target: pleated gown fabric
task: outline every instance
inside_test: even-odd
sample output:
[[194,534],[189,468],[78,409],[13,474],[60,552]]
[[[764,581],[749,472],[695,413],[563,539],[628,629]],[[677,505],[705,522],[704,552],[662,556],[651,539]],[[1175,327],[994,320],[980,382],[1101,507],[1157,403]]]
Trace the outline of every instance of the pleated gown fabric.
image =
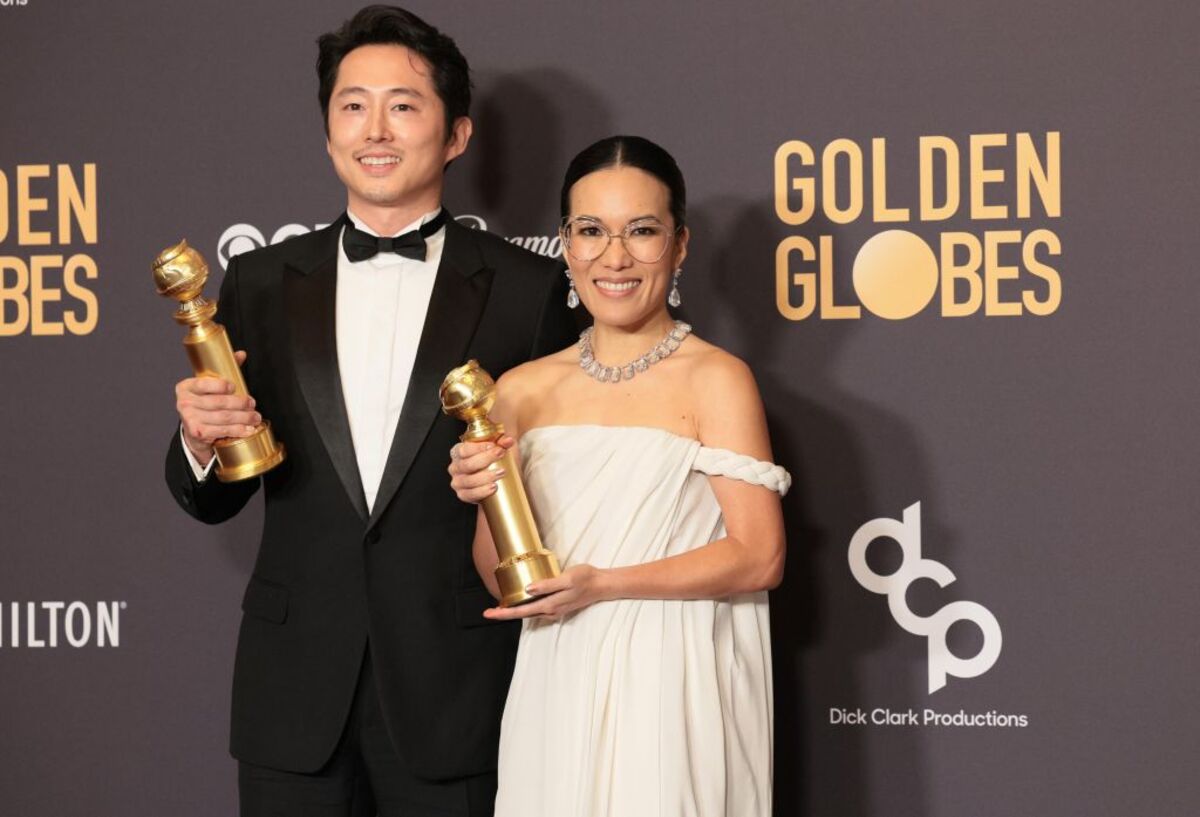
[[[769,620],[765,591],[716,600],[619,600],[594,604],[557,622],[526,620],[503,718],[499,757],[497,817],[752,817],[771,814],[773,720]],[[545,546],[553,550],[564,568],[583,563],[605,568],[649,562],[687,551],[726,536],[722,515],[707,476],[711,473],[766,484],[789,480],[782,468],[766,463],[735,469],[726,464],[738,456],[653,427],[547,426],[526,431],[519,442],[524,481]]]

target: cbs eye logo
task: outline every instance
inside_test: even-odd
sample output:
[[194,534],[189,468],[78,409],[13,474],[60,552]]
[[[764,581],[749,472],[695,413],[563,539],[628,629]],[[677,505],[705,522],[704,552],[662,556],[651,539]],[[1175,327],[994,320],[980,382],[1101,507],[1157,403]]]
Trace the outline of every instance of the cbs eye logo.
[[[217,242],[218,256],[222,269],[226,269],[230,259],[239,254],[266,246],[268,243],[262,231],[250,224],[240,223],[229,226],[221,235]],[[269,243],[273,245],[295,236],[304,234],[327,225],[317,225],[312,228],[296,223],[283,225],[273,234]]]
[[[931,579],[943,588],[955,581],[954,573],[941,562],[921,557],[920,502],[905,508],[902,521],[888,518],[880,518],[867,522],[856,531],[849,544],[848,557],[851,572],[860,585],[871,592],[887,596],[889,609],[899,625],[908,632],[928,638],[928,692],[932,694],[945,686],[947,674],[962,678],[978,677],[993,666],[1001,651],[1002,637],[998,622],[989,610],[978,603],[967,601],[952,601],[930,616],[917,616],[908,606],[905,593],[916,579]],[[953,624],[963,620],[972,621],[983,633],[983,645],[974,657],[965,660],[956,656],[947,647],[947,632]],[[892,538],[900,547],[904,557],[899,569],[887,576],[877,574],[867,563],[866,554],[870,545],[880,538]]]

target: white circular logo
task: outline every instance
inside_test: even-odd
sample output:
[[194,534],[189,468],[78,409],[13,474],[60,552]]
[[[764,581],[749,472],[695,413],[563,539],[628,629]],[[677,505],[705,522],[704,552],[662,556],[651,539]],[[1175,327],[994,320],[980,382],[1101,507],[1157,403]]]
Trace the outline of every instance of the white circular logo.
[[269,244],[273,245],[295,236],[302,235],[328,225],[317,225],[313,228],[297,223],[285,224],[275,231],[268,243],[261,229],[249,224],[239,223],[231,226],[224,231],[218,241],[218,259],[223,269],[227,268],[229,260],[239,254],[263,247]]
[[261,231],[252,225],[246,224],[234,224],[225,230],[220,237],[217,244],[219,261],[223,270],[227,267],[229,259],[238,254],[266,246],[266,241]]
[[483,230],[487,230],[487,223],[482,217],[470,214],[455,216],[455,220],[460,224],[471,229]]

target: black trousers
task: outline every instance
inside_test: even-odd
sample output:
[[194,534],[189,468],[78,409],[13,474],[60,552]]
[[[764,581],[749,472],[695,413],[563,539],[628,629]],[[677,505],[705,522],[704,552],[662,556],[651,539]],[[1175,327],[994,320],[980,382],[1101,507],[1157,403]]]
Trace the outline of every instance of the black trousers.
[[497,782],[495,772],[447,781],[428,781],[413,776],[397,755],[386,730],[375,685],[368,648],[345,731],[331,758],[321,770],[311,774],[286,772],[239,762],[240,817],[492,817]]

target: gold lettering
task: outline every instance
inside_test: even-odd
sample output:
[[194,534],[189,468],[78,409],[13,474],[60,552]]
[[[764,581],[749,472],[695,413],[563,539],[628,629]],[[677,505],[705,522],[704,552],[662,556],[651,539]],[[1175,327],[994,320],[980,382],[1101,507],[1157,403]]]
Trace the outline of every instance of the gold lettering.
[[85,243],[94,245],[97,241],[97,203],[96,164],[88,163],[83,166],[84,176],[84,192],[81,193],[70,166],[66,164],[58,164],[57,169],[58,205],[58,243],[65,245],[72,243],[71,216],[73,215]]
[[[861,150],[857,144],[850,139],[838,138],[829,143],[823,151],[822,162],[822,207],[825,214],[832,222],[839,224],[847,224],[858,218],[863,208],[863,158]],[[837,157],[841,153],[847,157],[849,169],[849,205],[843,209],[837,206]]]
[[[943,136],[926,136],[919,139],[919,152],[920,217],[922,221],[936,221],[948,219],[955,215],[959,206],[960,196],[960,158],[957,145],[950,138]],[[945,180],[944,202],[941,206],[934,203],[934,151],[940,152],[944,158]]]
[[999,249],[1001,244],[1013,244],[1021,242],[1021,233],[1017,231],[989,231],[984,234],[985,309],[985,314],[989,316],[1018,316],[1022,314],[1021,302],[1000,301],[999,285],[1001,281],[1017,279],[1020,271],[1019,267],[999,264]]
[[1061,185],[1060,132],[1047,132],[1046,137],[1046,162],[1043,167],[1029,133],[1017,133],[1016,138],[1017,212],[1018,218],[1029,218],[1031,214],[1031,199],[1030,194],[1031,180],[1036,187],[1041,203],[1048,217],[1059,217],[1061,213]]
[[873,215],[874,221],[878,223],[895,222],[906,222],[910,220],[910,212],[908,208],[889,208],[886,201],[887,194],[886,165],[886,144],[884,138],[873,138],[872,143],[872,155]]
[[17,207],[18,241],[19,245],[36,246],[45,246],[51,244],[51,235],[49,231],[33,231],[31,224],[31,213],[48,211],[48,199],[33,197],[30,190],[30,179],[50,177],[50,165],[20,165],[17,169]]
[[9,189],[7,175],[2,171],[0,171],[0,243],[3,243],[7,238],[9,227],[9,207],[8,203]]
[[[29,305],[27,295],[29,284],[29,273],[25,262],[19,258],[8,256],[0,256],[0,337],[16,336],[24,332],[29,322]],[[15,315],[12,321],[8,319],[9,312],[8,303],[15,304]],[[16,273],[15,280],[11,286],[9,285],[7,271],[11,269]]]
[[[793,140],[781,145],[775,154],[775,205],[778,218],[787,225],[801,225],[811,218],[815,209],[815,179],[811,176],[792,177],[789,173],[789,159],[794,156],[798,157],[802,166],[811,167],[815,162],[815,155],[811,147],[803,141]],[[800,209],[793,209],[790,205],[790,191],[800,192]]]
[[64,322],[68,330],[75,335],[88,335],[96,328],[98,321],[98,298],[92,291],[78,283],[78,273],[82,272],[87,279],[97,279],[98,269],[94,260],[89,256],[77,253],[66,262],[64,273],[64,285],[68,294],[84,304],[84,318],[79,318],[76,310],[64,311]]
[[1027,236],[1023,246],[1023,261],[1026,269],[1032,274],[1047,281],[1047,294],[1045,300],[1038,300],[1033,291],[1027,290],[1022,293],[1022,300],[1027,310],[1034,315],[1043,316],[1051,314],[1057,310],[1061,302],[1061,280],[1058,272],[1036,258],[1036,249],[1039,244],[1045,244],[1049,255],[1057,256],[1061,254],[1061,244],[1056,234],[1046,229],[1039,229],[1032,232]]
[[[816,276],[811,272],[791,272],[790,257],[793,252],[798,252],[804,261],[815,261],[816,251],[811,241],[804,236],[790,236],[781,241],[776,251],[776,302],[779,313],[788,320],[797,321],[808,318],[814,311],[816,304],[815,290]],[[799,304],[792,304],[791,295],[793,286],[798,288],[802,297]]]
[[[942,234],[940,252],[941,282],[941,307],[943,317],[963,317],[977,313],[983,298],[983,284],[979,271],[982,261],[982,247],[977,237],[967,232],[947,232]],[[968,296],[962,302],[955,299],[958,281],[966,281]],[[957,247],[967,248],[967,259],[961,263],[956,261]]]
[[833,276],[833,236],[820,236],[820,256],[819,260],[821,315],[821,319],[856,319],[860,317],[861,307],[857,305],[837,305],[834,301],[835,296]]
[[971,219],[1007,219],[1007,205],[989,205],[985,203],[984,189],[987,184],[1003,182],[1005,174],[1002,168],[984,168],[984,149],[990,147],[999,147],[1007,144],[1007,134],[973,134],[970,138]]
[[36,336],[45,335],[63,335],[63,324],[59,321],[45,320],[45,306],[47,302],[61,302],[61,289],[46,286],[43,275],[47,268],[62,268],[62,255],[39,255],[32,257],[30,265],[30,292],[31,334]]

